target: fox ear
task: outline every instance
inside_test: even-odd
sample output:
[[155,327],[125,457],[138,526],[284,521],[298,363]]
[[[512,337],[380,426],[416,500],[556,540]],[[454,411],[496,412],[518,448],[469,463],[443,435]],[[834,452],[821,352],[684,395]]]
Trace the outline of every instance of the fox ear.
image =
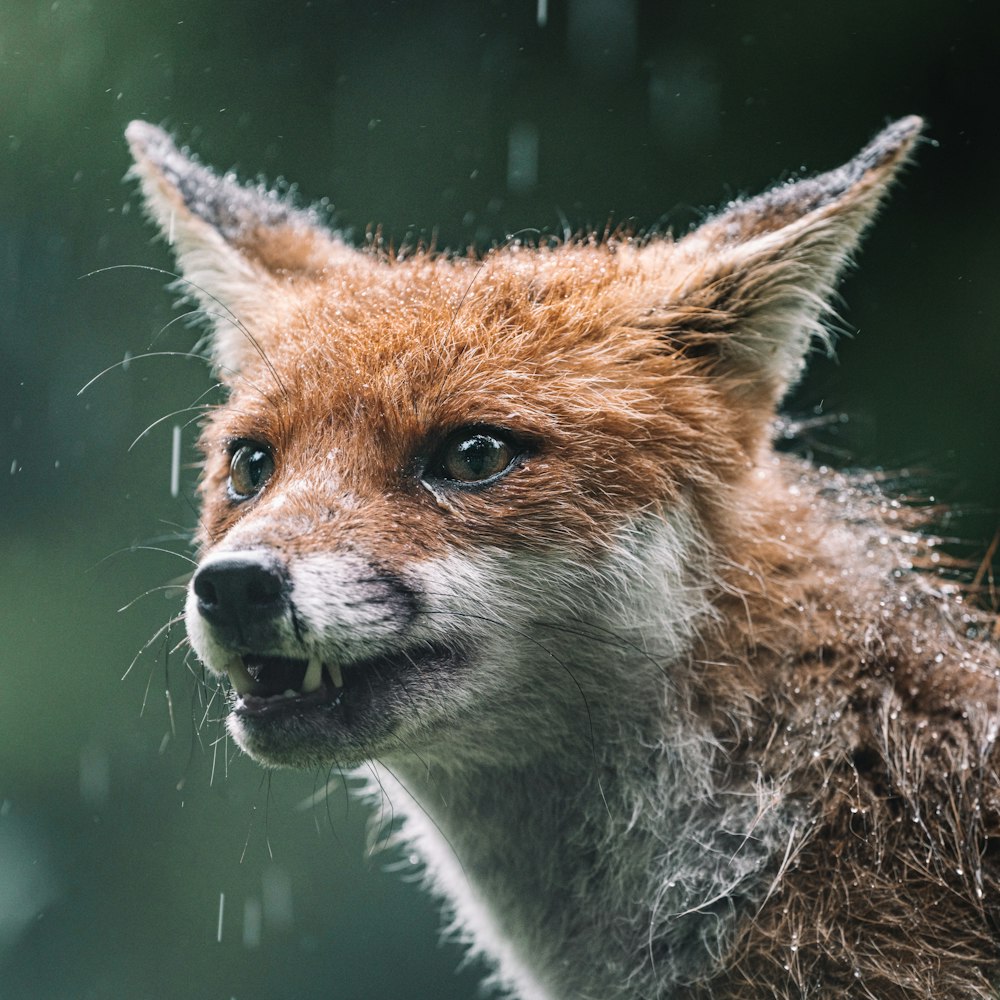
[[139,179],[148,213],[173,248],[182,277],[176,286],[203,308],[213,321],[212,347],[215,360],[223,375],[240,370],[247,358],[257,350],[254,331],[260,329],[277,300],[274,290],[294,277],[320,274],[341,256],[355,253],[321,225],[313,212],[296,209],[264,185],[243,186],[231,175],[219,176],[181,151],[164,130],[143,121],[133,121],[125,132],[135,163],[132,174]]
[[[735,201],[670,248],[671,270],[678,277],[665,315],[661,313],[669,339],[700,355],[711,355],[721,370],[756,395],[762,391],[774,406],[801,375],[812,338],[829,341],[822,322],[836,282],[886,193],[895,174],[912,149],[924,123],[914,115],[891,124],[845,166],[815,177],[782,184],[755,198]],[[645,269],[655,263],[658,247],[653,243],[639,253],[652,252]]]

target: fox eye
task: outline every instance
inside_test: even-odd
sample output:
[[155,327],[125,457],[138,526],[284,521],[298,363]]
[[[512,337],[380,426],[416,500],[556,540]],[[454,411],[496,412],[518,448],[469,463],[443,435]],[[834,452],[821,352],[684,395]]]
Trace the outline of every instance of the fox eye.
[[238,501],[246,500],[258,493],[272,476],[275,466],[274,460],[270,450],[267,446],[256,442],[246,441],[237,444],[231,455],[228,487],[231,498]]
[[445,443],[428,469],[429,474],[436,479],[457,484],[478,485],[490,482],[508,471],[520,454],[518,449],[503,432],[490,429],[465,429],[453,435]]

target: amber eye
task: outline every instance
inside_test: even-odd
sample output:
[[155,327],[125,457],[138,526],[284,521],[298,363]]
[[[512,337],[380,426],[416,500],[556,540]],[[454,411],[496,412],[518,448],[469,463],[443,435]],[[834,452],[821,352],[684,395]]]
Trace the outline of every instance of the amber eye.
[[428,470],[434,478],[464,485],[484,484],[500,476],[510,468],[519,454],[517,447],[499,432],[486,429],[460,431],[448,440]]
[[273,474],[275,465],[271,452],[266,446],[256,442],[244,442],[237,445],[231,456],[228,486],[231,497],[239,501],[249,499],[261,490]]

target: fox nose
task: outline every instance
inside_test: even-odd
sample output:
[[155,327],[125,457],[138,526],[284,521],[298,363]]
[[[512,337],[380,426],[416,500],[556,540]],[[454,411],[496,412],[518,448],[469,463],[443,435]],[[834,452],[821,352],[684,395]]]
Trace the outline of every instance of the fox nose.
[[192,582],[198,610],[205,619],[222,629],[244,634],[251,633],[285,612],[289,605],[289,585],[280,563],[268,556],[252,553],[227,553],[211,557],[197,570]]

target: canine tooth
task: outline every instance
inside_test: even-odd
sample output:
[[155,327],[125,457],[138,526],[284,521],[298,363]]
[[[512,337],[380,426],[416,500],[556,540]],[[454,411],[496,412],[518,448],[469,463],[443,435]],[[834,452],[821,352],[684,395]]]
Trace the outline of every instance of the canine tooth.
[[316,691],[322,686],[322,661],[317,657],[312,657],[309,661],[307,669],[302,684],[302,692],[306,694]]
[[339,664],[334,663],[327,666],[328,673],[333,683],[336,688],[343,688],[344,684],[341,669]]
[[245,666],[242,657],[237,656],[231,658],[226,668],[233,688],[239,695],[246,695],[252,693],[254,683]]

